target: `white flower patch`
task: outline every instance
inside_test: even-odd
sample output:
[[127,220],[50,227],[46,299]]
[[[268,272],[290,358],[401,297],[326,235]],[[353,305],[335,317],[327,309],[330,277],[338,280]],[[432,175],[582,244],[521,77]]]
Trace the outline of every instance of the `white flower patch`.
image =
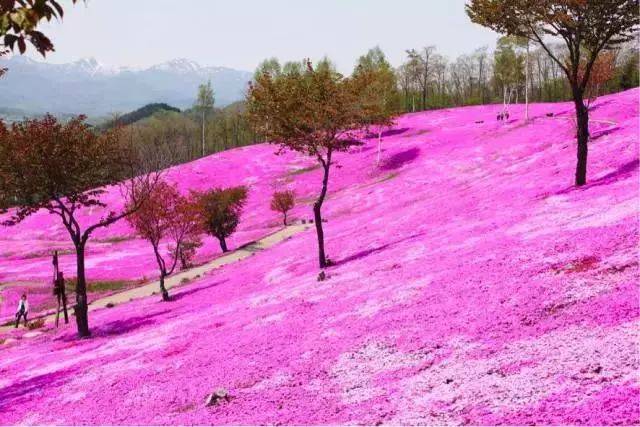
[[[560,230],[577,230],[587,228],[606,226],[620,222],[629,217],[638,215],[639,201],[634,198],[623,201],[618,201],[608,196],[598,198],[590,202],[588,206],[571,200],[564,196],[551,196],[544,200],[544,204],[540,207],[526,220],[508,229],[507,234],[519,234],[526,239],[533,239],[546,234],[556,233]],[[581,207],[576,210],[576,206]]]
[[289,382],[292,378],[290,374],[285,372],[279,371],[281,372],[277,372],[270,377],[262,380],[251,387],[250,390],[253,391],[265,390],[277,388],[283,386]]
[[64,396],[63,401],[66,403],[73,403],[78,402],[82,400],[86,397],[86,393],[84,392],[75,392],[77,393],[72,393],[65,395]]
[[533,405],[549,396],[568,388],[575,387],[589,394],[596,393],[605,387],[623,383],[630,373],[637,372],[640,362],[636,347],[640,333],[640,322],[634,321],[613,328],[572,326],[538,337],[530,338],[508,344],[498,354],[482,359],[470,355],[474,346],[470,343],[449,343],[454,351],[439,364],[403,381],[400,388],[405,393],[395,397],[397,401],[399,418],[392,420],[391,424],[420,423],[431,421],[430,412],[445,405],[446,409],[436,410],[446,423],[461,423],[454,415],[461,413],[470,405],[480,405],[493,412],[506,412]]
[[624,219],[633,216],[637,218],[639,209],[640,208],[638,199],[633,198],[621,203],[613,203],[609,200],[601,204],[595,203],[592,204],[593,208],[586,211],[584,218],[579,221],[573,223],[567,224],[568,229],[575,230],[579,229],[604,226],[619,222]]
[[431,278],[422,278],[422,279],[405,284],[401,288],[394,284],[383,289],[383,292],[378,292],[375,294],[379,298],[373,296],[364,303],[356,308],[355,313],[362,317],[372,317],[381,310],[408,303],[416,297],[424,287],[431,283]]
[[268,272],[265,276],[264,281],[272,285],[285,282],[293,276],[287,271],[286,267],[276,267]]
[[341,400],[347,404],[358,403],[383,394],[385,390],[373,384],[377,375],[402,368],[416,366],[426,360],[427,356],[423,354],[404,353],[393,347],[388,346],[382,343],[371,342],[354,351],[341,354],[331,371],[331,376],[339,385],[342,391]]

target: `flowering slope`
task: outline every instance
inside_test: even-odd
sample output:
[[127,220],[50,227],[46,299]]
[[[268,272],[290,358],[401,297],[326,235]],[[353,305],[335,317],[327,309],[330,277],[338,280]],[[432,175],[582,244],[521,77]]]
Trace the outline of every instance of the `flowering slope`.
[[[6,343],[0,349],[0,424],[248,424],[279,423],[574,424],[640,424],[637,341],[639,328],[638,205],[638,90],[600,98],[594,107],[589,161],[590,183],[579,190],[572,186],[575,146],[571,104],[532,105],[532,122],[523,124],[521,107],[514,106],[510,123],[496,123],[497,106],[473,107],[404,115],[383,140],[383,164],[375,168],[376,139],[351,153],[338,156],[326,205],[328,252],[335,265],[327,270],[328,279],[318,283],[315,234],[310,230],[174,291],[175,301],[166,304],[151,298],[90,313],[94,338],[77,341],[71,328]],[[274,157],[268,145],[231,151],[180,167],[176,177],[183,187],[249,182],[256,189],[243,224],[244,233],[259,233],[277,219],[268,212],[269,185],[287,181],[305,199],[319,190],[319,170],[287,171],[310,164],[295,156]],[[97,260],[107,258],[109,273],[96,263],[90,273],[120,276],[143,259],[133,250],[136,240],[91,254]],[[39,220],[9,231],[6,239],[38,239]],[[205,407],[205,397],[220,388],[227,389],[232,399]],[[127,234],[124,224],[103,236]],[[308,215],[309,206],[300,206],[296,215]]]

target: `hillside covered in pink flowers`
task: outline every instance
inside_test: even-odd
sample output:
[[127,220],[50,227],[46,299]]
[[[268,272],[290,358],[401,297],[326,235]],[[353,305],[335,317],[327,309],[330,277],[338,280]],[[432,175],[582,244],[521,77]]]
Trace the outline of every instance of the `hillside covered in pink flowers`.
[[[381,164],[376,166],[377,138],[336,157],[324,210],[328,257],[333,261],[325,281],[318,281],[316,234],[312,228],[268,249],[172,290],[173,302],[161,302],[158,296],[89,312],[93,338],[78,341],[73,323],[56,331],[47,324],[40,334],[22,330],[0,338],[0,424],[521,424],[640,424],[639,352],[640,317],[638,245],[639,233],[639,90],[599,98],[592,108],[588,186],[573,187],[576,151],[572,103],[532,105],[530,123],[523,123],[523,106],[513,106],[508,123],[495,121],[501,106],[478,106],[403,115],[383,137]],[[268,208],[273,189],[292,188],[299,196],[293,219],[311,219],[311,204],[320,187],[321,175],[312,160],[289,153],[277,157],[272,145],[258,145],[225,152],[168,170],[167,178],[184,190],[244,184],[251,188],[239,230],[229,242],[232,249],[279,229],[281,219]],[[12,317],[18,293],[28,290],[35,306],[49,301],[50,251],[63,250],[62,268],[73,277],[74,263],[69,238],[56,219],[42,212],[0,234],[0,318]],[[154,280],[158,274],[149,244],[134,236],[125,221],[98,233],[87,247],[87,280]],[[216,240],[208,239],[197,257],[202,263],[220,255]],[[230,397],[212,406],[204,405],[208,394],[224,388]],[[117,204],[121,195],[114,187],[105,197]],[[85,221],[102,213],[86,210]]]

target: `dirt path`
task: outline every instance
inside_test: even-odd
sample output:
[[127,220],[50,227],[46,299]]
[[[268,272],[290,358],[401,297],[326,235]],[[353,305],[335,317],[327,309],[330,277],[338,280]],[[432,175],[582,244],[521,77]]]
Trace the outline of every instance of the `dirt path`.
[[[310,225],[297,224],[288,226],[259,240],[245,245],[233,251],[223,255],[205,264],[173,275],[165,280],[165,287],[170,290],[182,284],[186,284],[197,278],[201,277],[211,271],[229,264],[246,258],[257,252],[267,249],[292,236],[309,229]],[[104,308],[111,304],[116,305],[151,296],[159,293],[159,281],[154,281],[138,287],[95,300],[89,303],[89,311]],[[46,323],[51,323],[55,321],[55,313],[43,317]],[[12,326],[0,326],[0,333],[12,330]],[[64,322],[62,314],[60,321]]]

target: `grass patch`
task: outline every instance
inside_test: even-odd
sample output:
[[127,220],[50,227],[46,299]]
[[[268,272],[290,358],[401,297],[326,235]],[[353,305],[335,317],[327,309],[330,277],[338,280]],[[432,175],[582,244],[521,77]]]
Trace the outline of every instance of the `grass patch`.
[[136,283],[136,282],[121,280],[116,280],[112,281],[102,281],[90,282],[87,287],[89,292],[99,292],[119,290],[123,289],[127,287]]
[[383,177],[376,181],[376,183],[380,183],[391,180],[395,178],[399,175],[399,172],[393,172],[389,173]]
[[[107,280],[103,281],[95,281],[87,283],[87,292],[99,292],[116,291],[124,289],[132,286],[138,283],[137,281],[119,280]],[[72,295],[75,291],[76,283],[76,279],[74,278],[66,281],[65,286],[68,295]]]
[[294,176],[299,175],[310,172],[320,169],[321,166],[319,164],[315,165],[290,171],[287,174],[287,176]]
[[103,239],[96,239],[95,241],[102,243],[118,243],[130,240],[133,238],[130,236],[112,236],[114,237],[110,237]]
[[44,326],[45,322],[44,318],[40,318],[38,319],[33,320],[29,322],[28,321],[27,327],[29,330],[33,330],[42,328]]
[[366,183],[360,185],[359,188],[367,188],[375,185],[381,183],[394,179],[400,175],[400,172],[396,171],[397,172],[392,172],[385,174],[385,175],[370,182]]
[[[22,257],[22,259],[32,259],[46,257],[51,257],[53,253],[54,250],[42,250],[44,251],[39,251],[30,253]],[[57,251],[59,256],[62,255],[75,254],[75,250],[73,249],[58,249]]]

